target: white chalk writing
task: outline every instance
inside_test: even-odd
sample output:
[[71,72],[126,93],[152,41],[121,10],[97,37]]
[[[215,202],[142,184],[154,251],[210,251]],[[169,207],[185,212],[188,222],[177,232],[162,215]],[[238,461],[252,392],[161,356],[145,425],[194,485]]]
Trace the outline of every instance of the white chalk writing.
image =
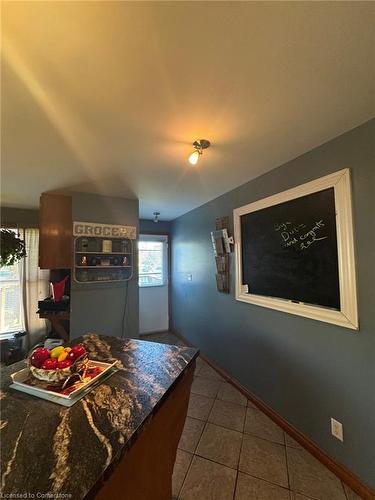
[[313,227],[306,232],[306,225],[302,223],[300,224],[293,224],[291,221],[279,222],[274,225],[274,230],[280,234],[281,238],[281,244],[284,248],[295,247],[301,250],[306,250],[314,243],[325,239],[328,237],[321,235],[321,231],[325,226],[324,220],[315,221]]

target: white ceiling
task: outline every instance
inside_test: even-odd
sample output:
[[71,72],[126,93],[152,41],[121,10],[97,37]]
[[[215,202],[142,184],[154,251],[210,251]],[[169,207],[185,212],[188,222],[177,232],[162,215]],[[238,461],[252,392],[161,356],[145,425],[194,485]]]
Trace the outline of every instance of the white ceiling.
[[[374,116],[374,2],[54,2],[4,2],[2,8],[3,57],[2,88],[2,203],[9,206],[37,207],[40,193],[51,190],[78,190],[125,197],[139,197],[142,217],[150,218],[154,210],[161,211],[161,219],[172,219],[360,124]],[[207,138],[213,143],[195,169],[186,162],[194,139]]]

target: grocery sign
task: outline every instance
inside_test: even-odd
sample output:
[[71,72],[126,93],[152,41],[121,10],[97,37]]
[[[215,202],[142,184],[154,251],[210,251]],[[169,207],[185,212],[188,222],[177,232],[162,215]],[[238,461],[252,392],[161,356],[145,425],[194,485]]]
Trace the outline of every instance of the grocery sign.
[[86,222],[82,222],[74,221],[73,224],[73,235],[76,236],[99,237],[117,238],[121,238],[136,239],[136,235],[137,231],[135,226],[130,226],[116,225],[96,223]]

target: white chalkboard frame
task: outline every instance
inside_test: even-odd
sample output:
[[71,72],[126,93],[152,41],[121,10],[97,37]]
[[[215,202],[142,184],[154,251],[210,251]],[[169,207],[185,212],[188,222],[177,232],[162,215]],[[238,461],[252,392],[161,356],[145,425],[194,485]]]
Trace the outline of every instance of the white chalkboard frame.
[[[296,187],[238,208],[233,211],[234,221],[235,254],[236,272],[236,299],[248,303],[337,325],[355,330],[359,330],[355,257],[355,250],[353,229],[350,172],[349,167]],[[341,306],[340,312],[324,307],[292,302],[285,299],[263,296],[247,293],[242,283],[242,253],[240,217],[246,214],[320,191],[334,187],[334,192],[336,215],[336,223],[338,255],[340,300]]]

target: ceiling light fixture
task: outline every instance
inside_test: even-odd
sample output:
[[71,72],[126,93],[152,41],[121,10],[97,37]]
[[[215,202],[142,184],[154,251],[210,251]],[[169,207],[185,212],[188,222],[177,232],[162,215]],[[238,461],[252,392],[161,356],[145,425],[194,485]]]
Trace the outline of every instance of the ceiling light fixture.
[[201,154],[202,156],[203,149],[207,149],[210,145],[210,141],[203,139],[199,139],[201,140],[197,140],[192,144],[195,149],[190,155],[188,159],[188,160],[191,165],[195,165],[197,164],[200,157]]
[[154,217],[153,222],[158,223],[159,221],[160,212],[155,212],[157,211],[153,212]]

